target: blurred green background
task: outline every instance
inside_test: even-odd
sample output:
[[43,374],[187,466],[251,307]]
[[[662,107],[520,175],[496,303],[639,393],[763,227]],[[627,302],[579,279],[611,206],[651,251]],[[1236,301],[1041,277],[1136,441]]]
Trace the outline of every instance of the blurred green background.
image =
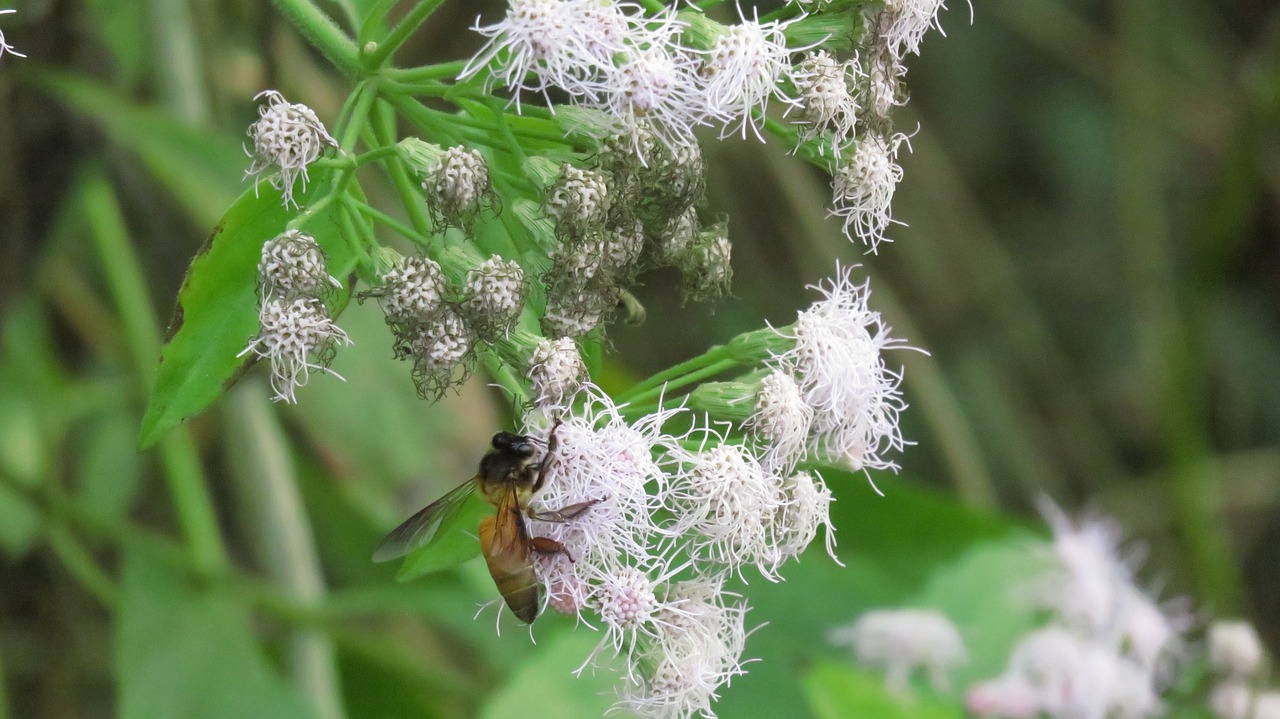
[[[858,476],[832,475],[843,570],[816,551],[786,571],[787,582],[744,587],[762,627],[749,640],[750,672],[724,691],[721,716],[845,716],[879,689],[846,671],[847,657],[822,643],[825,629],[875,605],[938,604],[962,624],[975,658],[958,683],[998,672],[1012,637],[1031,620],[1009,608],[1002,591],[1028,570],[1022,544],[1038,495],[1111,514],[1148,548],[1148,579],[1168,596],[1187,595],[1207,614],[1251,616],[1273,647],[1280,644],[1280,251],[1280,9],[1265,0],[1214,3],[1191,0],[977,0],[972,10],[955,0],[907,74],[912,100],[898,115],[915,151],[904,156],[891,243],[866,256],[827,217],[829,178],[787,154],[781,143],[709,142],[709,211],[728,213],[734,248],[734,296],[713,306],[681,307],[665,273],[642,278],[648,324],[613,328],[605,382],[617,388],[761,323],[787,323],[813,297],[804,287],[830,274],[836,260],[862,263],[872,278],[872,304],[919,353],[896,351],[889,362],[905,364],[907,450],[899,476],[876,476],[882,499]],[[538,621],[536,647],[514,626],[495,637],[492,607],[474,622],[475,604],[495,598],[482,564],[399,585],[392,568],[368,563],[370,548],[400,518],[469,475],[490,434],[506,424],[503,400],[479,379],[435,407],[418,400],[373,307],[352,305],[341,321],[356,343],[334,363],[348,383],[318,378],[291,408],[270,405],[260,369],[213,409],[144,454],[134,444],[157,354],[134,351],[158,343],[187,263],[244,184],[243,130],[256,117],[253,94],[274,87],[332,119],[350,88],[268,4],[251,0],[18,0],[0,28],[26,58],[0,57],[0,671],[1,717],[505,717],[520,709],[547,716],[596,716],[609,705],[610,675],[570,677],[598,637],[552,616]],[[480,44],[469,24],[502,11],[498,2],[447,2],[399,56],[402,64],[466,57]],[[175,514],[173,494],[207,487],[229,559],[189,557],[180,539],[199,520]],[[912,716],[955,716],[920,704]]]

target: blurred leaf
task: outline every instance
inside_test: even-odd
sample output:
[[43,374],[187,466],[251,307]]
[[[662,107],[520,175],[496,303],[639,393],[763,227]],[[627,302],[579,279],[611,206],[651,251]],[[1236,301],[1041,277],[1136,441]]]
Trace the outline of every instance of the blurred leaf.
[[953,685],[962,688],[975,681],[999,675],[1005,668],[1010,650],[1018,638],[1040,623],[1039,618],[1021,593],[1029,581],[1045,569],[1044,560],[1029,537],[1014,536],[1001,541],[976,544],[957,560],[936,573],[922,592],[906,604],[913,607],[937,609],[956,625],[963,637],[971,660],[953,675]]
[[140,29],[148,27],[147,4],[134,0],[87,0],[85,5],[92,17],[93,25],[99,38],[107,44],[113,57],[115,74],[127,86],[136,86],[143,77],[149,57],[150,43],[138,41]]
[[243,184],[243,175],[247,160],[241,146],[234,140],[213,134],[205,129],[190,126],[163,110],[139,106],[102,86],[99,81],[63,73],[39,72],[32,75],[35,82],[77,110],[99,121],[113,141],[137,153],[160,185],[168,189],[184,206],[198,225],[208,227],[217,222],[223,209],[232,203]]
[[600,634],[580,630],[561,634],[539,643],[538,649],[509,676],[505,684],[494,693],[479,712],[479,719],[503,719],[522,716],[543,716],[564,719],[585,719],[602,716],[614,702],[614,690],[619,677],[610,671],[584,671],[579,677],[573,674],[590,654],[600,640]]
[[493,514],[493,508],[477,492],[467,499],[463,505],[444,521],[431,541],[410,553],[405,559],[397,576],[398,581],[408,581],[421,576],[455,567],[477,556],[481,552],[477,529],[482,519]]
[[119,715],[124,719],[155,719],[177,717],[188,719],[273,719],[314,717],[311,707],[269,665],[251,629],[249,617],[233,599],[191,587],[184,576],[137,550],[126,550],[122,575],[122,592],[117,644],[117,663],[119,675]]
[[[213,403],[250,363],[250,356],[237,357],[258,331],[257,267],[263,243],[283,232],[297,212],[283,206],[280,192],[266,184],[246,191],[226,212],[213,234],[193,260],[180,291],[168,342],[164,346],[155,387],[143,419],[139,445],[144,448],[156,442],[165,432]],[[341,277],[349,271],[354,261],[349,246],[339,233],[334,203],[309,218],[300,228],[313,235],[327,255],[330,274]],[[307,206],[329,190],[324,173],[315,173],[307,191],[297,198],[301,206]]]
[[81,504],[96,514],[111,520],[123,519],[132,505],[139,487],[141,456],[135,446],[137,418],[133,412],[128,410],[109,413],[93,421],[86,429],[85,443],[80,452],[79,477],[79,495]]
[[879,719],[962,719],[966,715],[957,704],[945,703],[936,699],[914,695],[896,696],[887,691],[882,677],[863,673],[848,666],[823,661],[808,672],[804,685],[810,708],[819,719],[848,719],[854,717],[863,717]]

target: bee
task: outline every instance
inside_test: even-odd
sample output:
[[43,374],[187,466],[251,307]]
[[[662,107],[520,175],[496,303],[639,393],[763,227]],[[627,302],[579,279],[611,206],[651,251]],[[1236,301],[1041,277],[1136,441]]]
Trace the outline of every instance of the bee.
[[595,500],[570,505],[557,511],[536,512],[529,505],[533,497],[542,487],[556,447],[556,432],[554,428],[542,458],[537,458],[539,440],[503,431],[495,434],[475,476],[418,512],[390,532],[377,547],[372,558],[377,563],[399,558],[430,541],[442,525],[461,508],[476,489],[496,508],[496,514],[482,519],[478,531],[482,552],[493,580],[511,611],[523,622],[532,624],[540,609],[540,586],[534,569],[533,554],[564,554],[573,560],[562,543],[547,537],[530,537],[525,517],[542,521],[563,522],[574,518],[599,501]]

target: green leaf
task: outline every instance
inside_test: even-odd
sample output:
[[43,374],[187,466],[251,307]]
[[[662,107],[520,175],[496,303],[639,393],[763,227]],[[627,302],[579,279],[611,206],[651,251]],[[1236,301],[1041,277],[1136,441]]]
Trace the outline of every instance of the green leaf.
[[126,550],[122,575],[122,595],[117,637],[118,713],[122,719],[157,719],[177,716],[186,719],[277,719],[284,717],[304,719],[315,716],[310,705],[270,667],[251,629],[250,618],[232,598],[192,587],[180,573],[137,550]]
[[140,464],[141,456],[134,446],[133,440],[138,424],[135,409],[122,409],[94,419],[86,426],[84,444],[79,453],[79,499],[84,506],[97,515],[115,521],[123,520],[134,502],[140,485],[141,469]]
[[504,719],[508,717],[535,716],[573,718],[602,717],[614,701],[614,689],[619,679],[612,671],[585,671],[578,677],[572,673],[582,665],[600,640],[599,633],[576,631],[560,634],[539,644],[538,649],[511,674],[505,683],[481,709],[478,715],[480,719]]
[[163,109],[139,106],[102,86],[99,81],[65,73],[37,72],[31,75],[35,83],[65,102],[74,109],[98,121],[113,141],[135,152],[158,182],[179,200],[199,226],[212,226],[218,219],[222,209],[230,205],[242,187],[247,158],[238,142],[186,124]]
[[[283,232],[296,212],[283,206],[280,192],[264,183],[257,190],[249,189],[229,208],[211,237],[194,258],[180,291],[169,338],[163,350],[155,387],[144,415],[139,443],[144,448],[153,444],[168,430],[209,406],[235,381],[251,359],[237,356],[258,332],[257,268],[263,243]],[[351,249],[340,234],[336,216],[338,203],[332,203],[307,219],[300,228],[313,236],[328,256],[329,273],[342,278],[355,263]],[[296,199],[305,208],[329,191],[326,175],[315,172],[307,191]]]
[[397,575],[399,581],[408,581],[421,576],[455,567],[477,556],[481,552],[476,532],[480,522],[484,517],[493,515],[493,508],[477,494],[473,495],[441,525],[434,538],[425,545],[411,552],[404,561]]
[[848,666],[829,662],[821,662],[808,672],[804,682],[805,694],[813,714],[821,719],[847,719],[851,717],[865,717],[879,719],[962,719],[966,715],[957,704],[947,703],[934,698],[915,695],[895,696],[887,691],[882,677],[860,672]]

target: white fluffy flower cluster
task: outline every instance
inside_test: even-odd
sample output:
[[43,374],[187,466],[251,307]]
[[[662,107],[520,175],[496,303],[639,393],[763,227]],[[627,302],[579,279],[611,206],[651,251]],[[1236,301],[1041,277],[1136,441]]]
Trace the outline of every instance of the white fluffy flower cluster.
[[468,228],[483,206],[495,202],[487,162],[479,150],[456,146],[441,150],[424,168],[422,186],[435,222],[439,228],[452,227]]
[[1280,690],[1258,690],[1264,675],[1266,655],[1262,642],[1253,626],[1246,621],[1218,620],[1210,625],[1208,635],[1208,659],[1214,675],[1215,685],[1209,697],[1209,708],[1218,719],[1280,719]]
[[1060,719],[1119,717],[1139,719],[1159,715],[1164,709],[1159,695],[1170,676],[1171,665],[1184,651],[1182,636],[1189,624],[1189,617],[1175,607],[1161,607],[1134,582],[1134,557],[1121,557],[1117,527],[1100,519],[1087,519],[1074,524],[1059,508],[1046,501],[1042,507],[1055,533],[1047,572],[1030,585],[1029,597],[1035,605],[1051,612],[1051,623],[1023,637],[1014,648],[1004,675],[971,688],[966,699],[970,711],[978,716],[1017,719],[1044,716]]
[[[808,474],[785,477],[764,471],[750,448],[730,444],[704,427],[705,440],[695,447],[688,438],[665,434],[662,427],[684,410],[663,409],[628,423],[621,408],[591,384],[583,384],[577,399],[540,405],[540,416],[558,418],[537,431],[548,441],[544,488],[531,502],[530,536],[554,539],[567,553],[537,555],[536,565],[550,608],[600,622],[603,638],[587,664],[620,656],[628,667],[620,703],[643,716],[661,717],[709,716],[719,687],[742,671],[746,604],[723,590],[724,580],[753,564],[773,580],[782,561],[803,551],[826,524],[829,549],[833,548],[829,520],[830,495],[819,478]],[[568,518],[557,513],[566,507],[588,507]]]
[[328,147],[337,147],[337,143],[311,109],[305,105],[287,102],[277,90],[265,90],[254,98],[267,97],[266,104],[259,107],[259,119],[249,128],[248,133],[253,142],[253,152],[245,151],[253,158],[245,176],[259,176],[273,168],[278,168],[279,172],[270,182],[282,192],[285,205],[297,207],[293,194],[295,182],[301,176],[303,191],[308,181],[307,167]]
[[779,332],[795,344],[770,362],[773,373],[762,382],[754,411],[747,424],[758,441],[765,447],[764,458],[771,467],[790,468],[809,451],[828,461],[844,463],[854,469],[896,469],[886,453],[901,450],[904,444],[898,425],[898,415],[906,406],[899,387],[901,376],[887,368],[882,351],[906,346],[892,337],[877,312],[868,308],[869,284],[854,285],[850,277],[850,268],[837,268],[837,276],[815,287],[825,297],[800,313],[795,323]]
[[296,230],[288,231],[264,243],[258,268],[260,305],[259,316],[260,332],[237,356],[250,354],[270,360],[273,401],[296,402],[295,390],[307,383],[311,371],[322,371],[343,378],[328,368],[338,345],[351,343],[349,336],[331,320],[323,298],[328,287],[342,288],[341,282],[327,273],[324,255],[314,238]]
[[906,693],[911,675],[921,669],[925,671],[934,689],[940,692],[949,689],[951,671],[968,662],[968,654],[959,632],[951,621],[939,611],[928,609],[881,609],[866,612],[850,624],[834,628],[828,634],[828,641],[835,645],[847,645],[853,648],[856,661],[864,667],[883,669],[886,673],[886,684],[893,692]]
[[763,111],[771,97],[785,98],[777,86],[790,67],[790,50],[783,33],[797,18],[786,22],[745,20],[722,30],[706,51],[679,44],[689,25],[672,11],[647,16],[638,5],[610,0],[510,0],[505,18],[491,25],[476,25],[475,30],[490,39],[462,71],[463,80],[483,73],[487,84],[498,82],[516,91],[547,92],[552,86],[567,92],[574,104],[607,112],[604,130],[629,134],[638,153],[644,126],[669,147],[694,144],[693,127],[720,123],[728,133],[735,122],[744,134],[749,125],[758,135]]

